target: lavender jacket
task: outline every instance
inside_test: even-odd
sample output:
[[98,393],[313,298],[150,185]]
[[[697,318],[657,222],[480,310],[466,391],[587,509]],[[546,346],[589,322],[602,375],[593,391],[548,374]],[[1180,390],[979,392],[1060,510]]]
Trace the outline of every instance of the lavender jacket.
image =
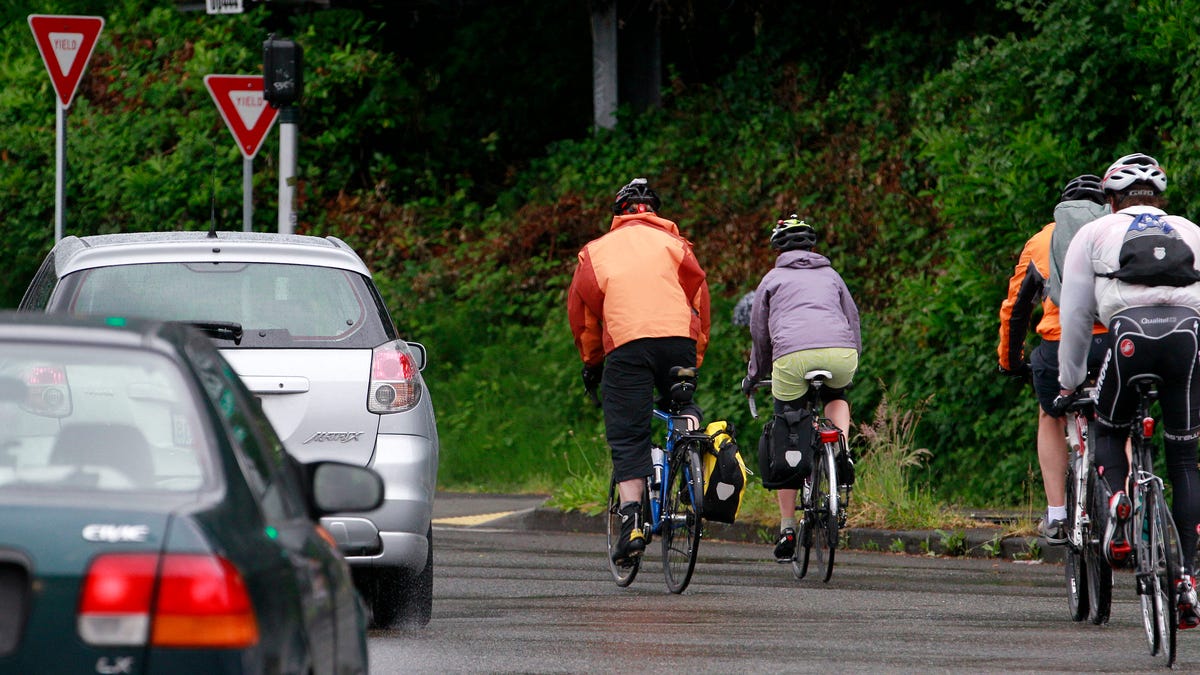
[[854,348],[861,354],[860,320],[857,307],[844,281],[825,256],[804,250],[795,250],[779,254],[774,268],[765,275],[755,292],[750,322],[752,347],[746,375],[753,384],[770,377],[773,360],[793,352],[811,349],[835,347]]

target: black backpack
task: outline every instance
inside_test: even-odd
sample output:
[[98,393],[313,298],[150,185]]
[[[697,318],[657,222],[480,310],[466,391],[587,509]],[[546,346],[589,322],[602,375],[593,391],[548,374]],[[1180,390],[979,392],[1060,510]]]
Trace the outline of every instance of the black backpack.
[[758,464],[763,486],[768,489],[799,488],[811,470],[815,432],[814,420],[810,411],[801,408],[774,415],[764,426],[763,434],[759,441]]
[[1150,286],[1187,286],[1200,280],[1200,271],[1195,270],[1195,261],[1193,252],[1174,226],[1157,216],[1149,213],[1143,213],[1135,216],[1125,234],[1119,256],[1119,267],[1116,271],[1099,275],[1135,284]]

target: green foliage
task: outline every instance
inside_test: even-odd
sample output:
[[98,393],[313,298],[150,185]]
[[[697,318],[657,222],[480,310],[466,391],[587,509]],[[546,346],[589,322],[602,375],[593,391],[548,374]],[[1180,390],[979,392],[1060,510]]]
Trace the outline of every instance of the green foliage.
[[965,532],[961,530],[946,531],[940,529],[935,532],[940,537],[941,551],[943,555],[959,557],[965,555],[968,551]]
[[[402,335],[426,343],[431,359],[426,375],[438,410],[444,487],[576,491],[578,502],[603,493],[609,463],[600,414],[585,400],[562,303],[578,248],[607,229],[611,194],[632,176],[649,177],[708,272],[714,298],[712,344],[702,369],[699,399],[709,418],[734,421],[743,448],[750,451],[760,430],[737,390],[749,347],[747,331],[729,322],[731,307],[772,265],[765,237],[775,219],[796,211],[821,231],[820,247],[847,281],[863,315],[864,350],[851,400],[858,419],[886,400],[921,416],[902,446],[932,453],[900,478],[881,468],[859,474],[889,476],[914,521],[937,499],[1012,506],[1030,499],[1036,424],[1034,395],[995,374],[998,309],[1021,244],[1049,220],[1061,186],[1077,173],[1101,173],[1112,159],[1135,150],[1156,155],[1169,173],[1172,210],[1194,218],[1200,207],[1200,123],[1200,0],[1082,3],[1071,0],[978,0],[949,7],[871,1],[836,7],[762,0],[733,11],[716,2],[663,3],[667,75],[661,108],[644,114],[622,108],[615,131],[591,130],[587,11],[578,3],[434,3],[410,13],[382,7],[301,11],[284,3],[252,3],[253,11],[221,18],[179,11],[167,0],[38,0],[0,9],[0,207],[5,216],[5,253],[13,268],[0,283],[2,303],[13,306],[53,238],[54,109],[52,91],[24,18],[30,13],[104,15],[105,29],[68,116],[68,234],[120,231],[241,226],[241,158],[202,83],[205,73],[258,73],[262,42],[271,30],[298,39],[306,57],[298,231],[342,236],[368,258]],[[254,163],[254,228],[273,231],[278,144],[270,137]],[[552,31],[562,40],[528,39]]]
[[984,542],[980,547],[986,557],[993,558],[999,557],[1002,551],[1002,542],[1001,538],[997,537]]

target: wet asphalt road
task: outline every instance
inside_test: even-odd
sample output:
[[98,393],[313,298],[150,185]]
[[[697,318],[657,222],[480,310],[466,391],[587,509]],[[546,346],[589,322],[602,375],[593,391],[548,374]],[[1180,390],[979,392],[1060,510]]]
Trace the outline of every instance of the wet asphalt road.
[[[1131,574],[1119,573],[1110,624],[1101,627],[1072,622],[1068,616],[1061,565],[850,551],[839,552],[832,581],[794,580],[789,566],[774,564],[767,545],[704,541],[693,582],[681,596],[666,592],[656,540],[652,543],[638,578],[628,589],[617,588],[608,573],[603,532],[575,533],[526,530],[508,511],[537,506],[495,498],[446,499],[435,511],[435,577],[433,621],[420,631],[373,631],[369,637],[372,673],[497,672],[560,673],[687,671],[696,672],[1161,672],[1147,651]],[[1200,630],[1181,633],[1177,671],[1200,672]]]

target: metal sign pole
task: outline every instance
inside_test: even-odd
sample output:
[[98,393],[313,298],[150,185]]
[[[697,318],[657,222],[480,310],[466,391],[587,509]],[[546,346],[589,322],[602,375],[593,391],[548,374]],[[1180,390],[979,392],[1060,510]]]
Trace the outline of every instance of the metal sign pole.
[[62,240],[65,230],[65,186],[67,166],[66,161],[66,107],[56,99],[56,153],[55,210],[55,244]]
[[286,106],[281,109],[280,126],[278,223],[278,233],[289,234],[294,233],[297,218],[294,210],[295,202],[296,171],[297,161],[296,155],[298,110],[296,106]]
[[253,230],[252,224],[253,204],[252,194],[253,190],[253,158],[244,158],[243,163],[243,231],[250,232]]

